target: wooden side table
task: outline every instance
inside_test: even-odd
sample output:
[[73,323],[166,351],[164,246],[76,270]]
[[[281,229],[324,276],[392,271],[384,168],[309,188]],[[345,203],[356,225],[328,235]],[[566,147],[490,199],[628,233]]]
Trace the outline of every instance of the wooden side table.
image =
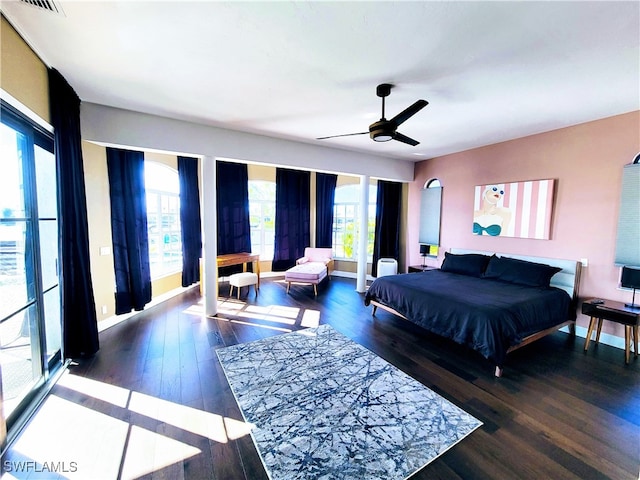
[[640,321],[640,309],[633,309],[625,307],[624,303],[605,299],[603,303],[593,303],[595,299],[590,299],[582,303],[582,313],[591,317],[587,335],[585,341],[584,351],[587,351],[592,334],[597,322],[597,332],[595,342],[598,343],[600,336],[603,320],[612,321],[621,324],[625,326],[625,363],[628,364],[630,360],[630,348],[633,336],[634,357],[638,357],[638,328]]

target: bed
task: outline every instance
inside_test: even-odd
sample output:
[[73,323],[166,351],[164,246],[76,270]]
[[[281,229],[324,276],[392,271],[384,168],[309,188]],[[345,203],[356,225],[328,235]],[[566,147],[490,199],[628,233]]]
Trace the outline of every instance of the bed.
[[376,279],[365,294],[365,305],[373,305],[373,316],[379,307],[414,323],[427,330],[475,350],[495,365],[495,376],[502,377],[504,361],[508,353],[566,326],[574,333],[581,264],[575,261],[457,249],[446,252],[441,268],[423,272],[386,276]]

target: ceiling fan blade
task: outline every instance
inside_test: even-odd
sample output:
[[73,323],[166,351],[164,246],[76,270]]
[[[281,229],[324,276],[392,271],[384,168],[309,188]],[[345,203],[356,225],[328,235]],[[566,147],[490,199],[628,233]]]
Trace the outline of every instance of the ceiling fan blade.
[[316,138],[316,140],[321,140],[333,138],[349,136],[361,135],[365,134],[369,134],[369,131],[365,132],[353,133],[347,134],[335,135],[331,136],[321,137]]
[[418,145],[420,142],[417,141],[398,132],[396,132],[393,137],[393,139],[409,145],[414,146]]
[[404,122],[417,113],[429,103],[425,100],[422,99],[415,102],[415,103],[404,110],[390,120],[396,127]]

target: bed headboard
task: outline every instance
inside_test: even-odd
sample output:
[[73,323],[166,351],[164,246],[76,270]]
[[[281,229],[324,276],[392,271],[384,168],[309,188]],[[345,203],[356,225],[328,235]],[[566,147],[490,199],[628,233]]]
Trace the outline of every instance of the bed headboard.
[[454,254],[465,254],[474,253],[488,255],[496,254],[501,257],[507,257],[554,266],[563,269],[551,278],[550,285],[565,290],[571,297],[576,305],[578,300],[581,269],[582,265],[579,261],[571,260],[540,257],[494,252],[455,248],[449,250]]

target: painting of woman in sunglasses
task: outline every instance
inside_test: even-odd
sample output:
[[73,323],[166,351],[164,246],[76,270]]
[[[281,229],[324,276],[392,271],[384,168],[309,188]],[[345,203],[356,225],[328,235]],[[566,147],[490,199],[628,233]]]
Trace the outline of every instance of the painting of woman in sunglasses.
[[511,210],[503,206],[504,193],[504,186],[494,185],[487,186],[482,196],[480,208],[474,212],[473,234],[480,235],[499,236],[507,233],[512,216]]

